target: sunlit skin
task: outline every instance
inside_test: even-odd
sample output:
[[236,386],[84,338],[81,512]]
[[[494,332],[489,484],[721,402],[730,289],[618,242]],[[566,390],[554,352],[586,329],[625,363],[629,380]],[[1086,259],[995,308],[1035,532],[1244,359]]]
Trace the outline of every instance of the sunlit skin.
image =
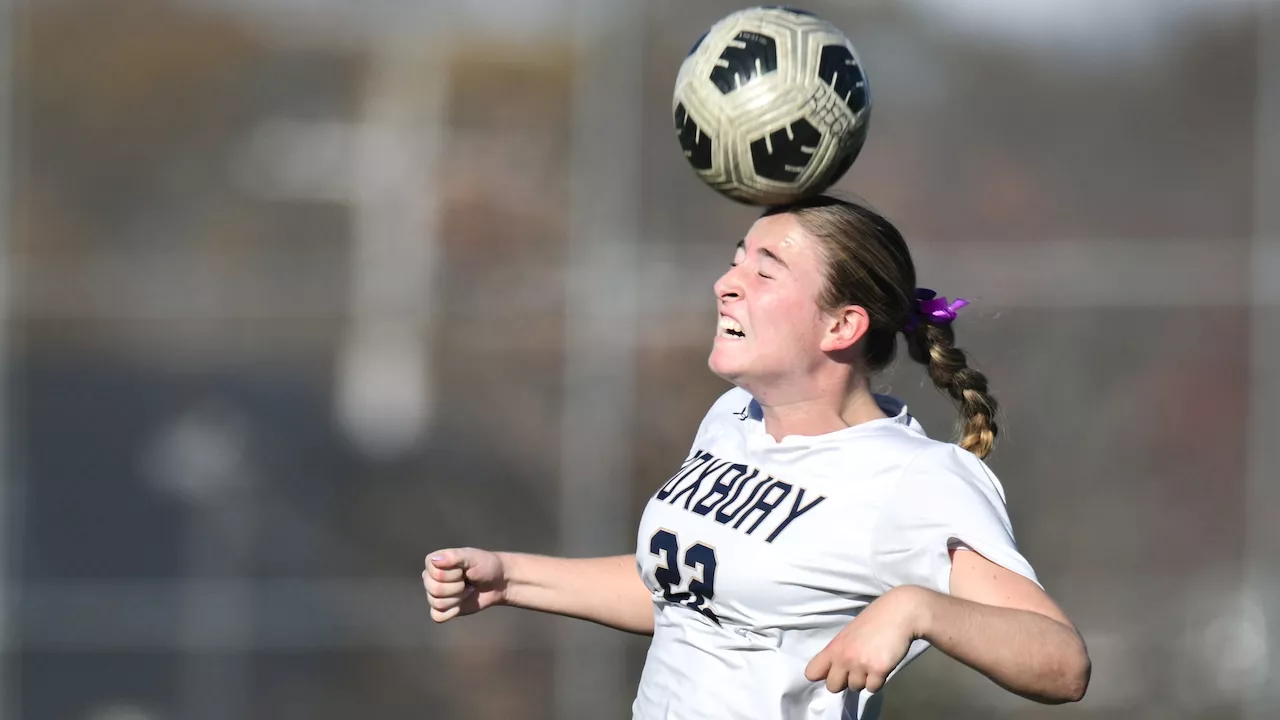
[[787,435],[819,435],[885,416],[874,399],[859,360],[862,340],[870,326],[867,311],[856,304],[825,311],[818,301],[824,285],[824,257],[818,241],[808,235],[792,215],[780,214],[758,219],[738,247],[731,266],[714,284],[719,322],[708,364],[714,373],[748,391],[762,407],[767,431],[777,440]]

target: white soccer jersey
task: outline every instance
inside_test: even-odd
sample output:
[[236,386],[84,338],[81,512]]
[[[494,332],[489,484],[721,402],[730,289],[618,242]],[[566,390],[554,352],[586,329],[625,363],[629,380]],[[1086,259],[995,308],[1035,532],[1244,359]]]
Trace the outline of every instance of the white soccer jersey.
[[[930,440],[902,404],[885,397],[878,398],[889,417],[813,437],[788,436],[777,442],[765,432],[758,406],[744,390],[734,389],[719,398],[700,425],[690,456],[648,502],[638,531],[637,562],[643,580],[653,593],[656,626],[633,708],[634,720],[871,720],[879,715],[880,694],[829,693],[823,682],[811,683],[803,675],[808,662],[868,604],[892,587],[909,583],[948,593],[951,546],[968,546],[1000,565],[1036,581],[1034,571],[1016,548],[1000,483],[977,457],[952,444]],[[916,641],[900,668],[929,647]]]

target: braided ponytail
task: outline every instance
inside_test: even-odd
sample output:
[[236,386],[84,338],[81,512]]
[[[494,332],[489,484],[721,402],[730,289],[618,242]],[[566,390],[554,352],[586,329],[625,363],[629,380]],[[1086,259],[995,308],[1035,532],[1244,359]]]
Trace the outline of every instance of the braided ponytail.
[[950,324],[930,324],[924,321],[907,333],[908,354],[915,361],[925,365],[934,384],[949,395],[959,406],[963,425],[959,446],[984,459],[992,452],[998,431],[996,416],[998,409],[997,401],[988,391],[988,381],[983,373],[968,366],[966,353],[955,346],[954,332]]

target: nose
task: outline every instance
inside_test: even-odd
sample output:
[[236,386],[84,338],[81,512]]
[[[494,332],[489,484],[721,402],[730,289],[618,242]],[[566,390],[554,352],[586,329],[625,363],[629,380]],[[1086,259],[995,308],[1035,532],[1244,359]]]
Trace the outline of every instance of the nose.
[[714,291],[718,300],[722,302],[740,298],[742,295],[742,287],[738,277],[738,267],[731,267],[714,283]]

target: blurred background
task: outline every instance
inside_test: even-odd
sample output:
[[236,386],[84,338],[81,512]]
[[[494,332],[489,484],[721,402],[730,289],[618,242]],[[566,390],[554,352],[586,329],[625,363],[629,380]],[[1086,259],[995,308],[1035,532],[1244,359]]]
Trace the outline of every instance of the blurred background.
[[[627,718],[646,641],[571,621],[502,609],[439,627],[430,622],[419,576],[428,551],[458,545],[585,556],[632,552],[642,504],[683,458],[706,407],[727,387],[704,367],[715,323],[711,288],[755,214],[700,185],[678,149],[669,99],[678,63],[707,25],[746,3],[710,0],[2,0],[0,14],[0,296],[4,421],[0,435],[0,717],[34,720]],[[1019,543],[1049,589],[1081,627],[1094,656],[1094,682],[1084,703],[1050,709],[1015,697],[935,651],[890,684],[885,718],[1280,718],[1280,430],[1280,8],[1261,0],[813,0],[805,5],[847,31],[869,72],[875,105],[867,147],[837,190],[862,196],[897,223],[912,244],[923,284],[972,300],[957,333],[1008,412],[992,466],[1004,481]],[[955,411],[909,362],[878,379],[877,388],[903,397],[934,435],[949,435]]]

